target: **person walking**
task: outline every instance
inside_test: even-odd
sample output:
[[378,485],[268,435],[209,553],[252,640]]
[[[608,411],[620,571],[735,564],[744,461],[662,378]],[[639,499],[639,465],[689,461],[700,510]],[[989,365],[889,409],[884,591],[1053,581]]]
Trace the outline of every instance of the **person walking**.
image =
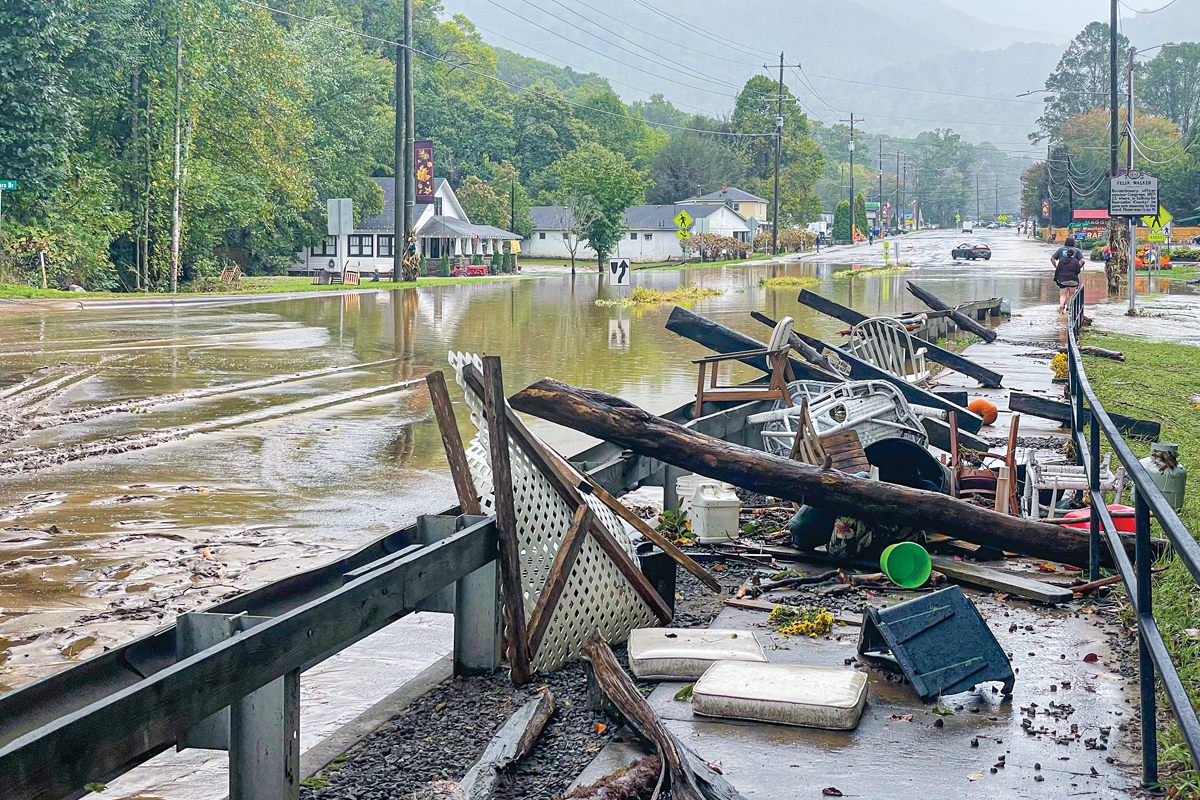
[[1055,268],[1054,281],[1060,289],[1060,296],[1059,313],[1064,312],[1069,301],[1079,285],[1079,275],[1084,265],[1082,251],[1076,247],[1075,239],[1068,236],[1062,247],[1058,248],[1049,260]]

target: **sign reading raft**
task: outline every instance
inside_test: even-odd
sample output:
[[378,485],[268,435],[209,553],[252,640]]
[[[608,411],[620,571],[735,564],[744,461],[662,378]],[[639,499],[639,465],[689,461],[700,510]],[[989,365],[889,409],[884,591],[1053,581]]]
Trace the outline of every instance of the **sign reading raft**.
[[1109,210],[1110,216],[1119,216],[1136,217],[1157,215],[1159,209],[1158,178],[1131,169],[1127,174],[1110,178],[1110,191]]

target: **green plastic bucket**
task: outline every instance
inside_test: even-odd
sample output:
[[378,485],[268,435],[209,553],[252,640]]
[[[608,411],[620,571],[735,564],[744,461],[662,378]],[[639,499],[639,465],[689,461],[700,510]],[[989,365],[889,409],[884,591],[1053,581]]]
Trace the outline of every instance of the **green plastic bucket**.
[[880,567],[890,580],[900,587],[915,588],[922,586],[930,577],[932,566],[930,556],[922,546],[914,542],[901,542],[887,546],[880,556]]

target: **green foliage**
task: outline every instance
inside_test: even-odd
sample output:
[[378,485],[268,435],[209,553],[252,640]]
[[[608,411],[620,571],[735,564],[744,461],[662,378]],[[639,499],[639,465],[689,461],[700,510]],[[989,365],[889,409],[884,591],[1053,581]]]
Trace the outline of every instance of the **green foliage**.
[[1172,43],[1164,45],[1150,61],[1140,67],[1135,73],[1135,92],[1142,107],[1153,114],[1171,119],[1187,134],[1200,113],[1200,43]]
[[687,525],[687,512],[681,509],[681,500],[675,509],[664,509],[659,516],[657,530],[663,533],[678,537],[684,535],[689,532]]
[[560,191],[574,192],[591,197],[600,210],[587,229],[586,237],[601,264],[614,249],[623,232],[623,213],[630,206],[642,201],[646,188],[646,174],[638,170],[622,155],[593,142],[587,142],[554,163],[547,177]]
[[451,260],[449,254],[443,251],[439,263],[439,277],[450,277],[451,273]]
[[717,190],[723,185],[740,186],[747,178],[744,154],[729,147],[718,137],[692,131],[675,131],[658,154],[650,171],[653,187],[648,194],[647,201],[656,204],[670,204],[692,196]]
[[427,260],[425,255],[419,255],[419,267],[418,272],[421,277],[428,276],[429,273],[427,264]]
[[[1109,103],[1107,93],[1110,87],[1110,32],[1108,23],[1090,22],[1070,43],[1054,71],[1046,80],[1045,89],[1054,94],[1046,94],[1045,114],[1037,121],[1042,133],[1041,138],[1057,135],[1060,125],[1072,116],[1096,108],[1106,108]],[[1118,59],[1123,62],[1130,45],[1129,40],[1122,34],[1117,34]],[[1124,69],[1118,71],[1118,91],[1124,94],[1126,81]]]
[[851,217],[850,204],[848,200],[842,200],[836,207],[832,228],[832,236],[834,240],[841,241],[848,241],[851,237]]
[[863,193],[858,193],[855,198],[854,209],[854,218],[853,223],[855,227],[854,233],[860,236],[867,236],[869,229],[869,223],[866,212],[866,201]]
[[528,213],[532,204],[528,191],[518,180],[517,170],[509,161],[498,165],[484,164],[491,167],[491,177],[487,181],[476,175],[467,176],[456,190],[456,195],[472,223],[492,226],[509,231],[515,211],[515,226],[510,230],[525,237],[532,234],[532,221]]

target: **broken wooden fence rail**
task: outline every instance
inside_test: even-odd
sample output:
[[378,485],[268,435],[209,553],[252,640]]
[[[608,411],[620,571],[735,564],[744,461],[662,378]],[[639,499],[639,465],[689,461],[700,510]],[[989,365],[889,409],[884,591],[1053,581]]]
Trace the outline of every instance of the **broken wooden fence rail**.
[[[976,380],[983,386],[990,388],[1000,388],[1003,376],[966,358],[959,354],[943,348],[932,342],[925,342],[927,359],[972,378]],[[809,290],[803,289],[798,296],[798,302],[815,310],[851,325],[855,325],[867,319],[866,315],[830,300]]]
[[650,414],[628,402],[596,390],[577,388],[546,377],[509,399],[512,408],[612,442],[661,461],[762,494],[860,516],[876,517],[1038,557],[1079,565],[1088,563],[1088,537],[1081,532],[997,513],[936,493],[844,475],[835,471],[826,471],[700,434]]
[[937,311],[949,311],[951,317],[959,327],[970,332],[974,333],[988,343],[994,342],[997,337],[996,332],[980,324],[980,323],[946,304],[935,295],[910,281],[906,281],[908,291],[928,306]]
[[[1059,422],[1066,426],[1071,424],[1071,405],[1067,403],[1017,392],[1011,392],[1009,400],[1010,411],[1025,413]],[[1145,439],[1157,440],[1161,432],[1161,423],[1154,421],[1146,421],[1113,413],[1109,413],[1109,417],[1122,434]],[[1090,413],[1085,407],[1081,424],[1090,423]]]

